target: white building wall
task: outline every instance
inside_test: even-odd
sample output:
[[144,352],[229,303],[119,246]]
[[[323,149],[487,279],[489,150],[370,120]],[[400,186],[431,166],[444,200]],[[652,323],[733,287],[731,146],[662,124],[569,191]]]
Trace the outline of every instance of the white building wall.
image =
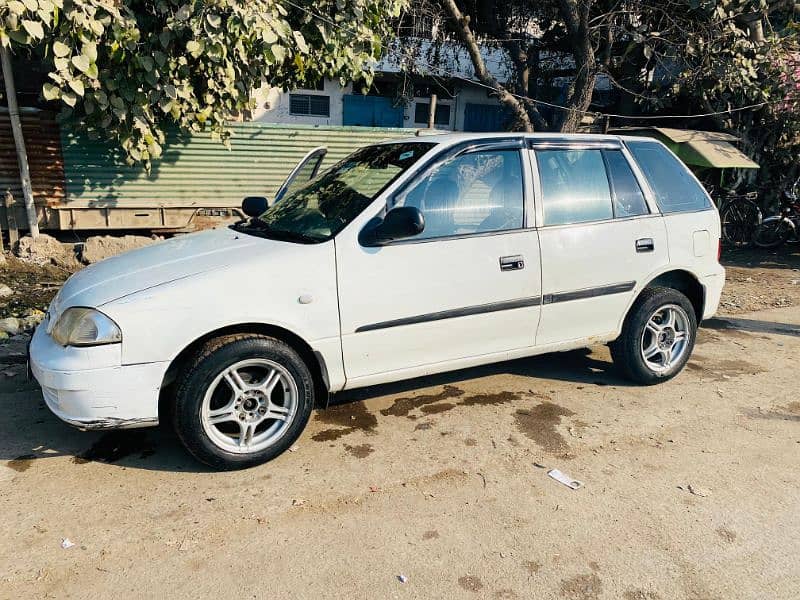
[[[253,111],[253,121],[271,123],[301,124],[308,125],[342,125],[343,96],[352,93],[352,83],[342,88],[337,81],[324,80],[324,90],[313,90],[299,89],[292,92],[284,92],[278,88],[272,88],[264,87],[256,93],[257,108]],[[325,117],[290,114],[289,93],[296,93],[312,95],[326,95],[330,97],[330,117]]]
[[[323,91],[299,89],[294,92],[284,92],[277,88],[264,88],[257,93],[257,107],[253,112],[253,121],[271,123],[339,126],[343,124],[343,96],[354,93],[352,83],[342,88],[337,81],[325,80]],[[437,105],[450,105],[450,119],[447,125],[436,124],[435,129],[455,131],[463,131],[465,108],[467,103],[499,106],[499,102],[494,98],[489,97],[485,88],[474,85],[465,85],[456,88],[456,93],[453,98],[443,94],[437,96]],[[313,95],[328,95],[330,99],[330,117],[322,117],[290,114],[289,93],[299,93]],[[430,98],[414,97],[404,109],[404,127],[419,129],[427,127],[427,118],[419,123],[415,119],[417,104],[430,104]]]

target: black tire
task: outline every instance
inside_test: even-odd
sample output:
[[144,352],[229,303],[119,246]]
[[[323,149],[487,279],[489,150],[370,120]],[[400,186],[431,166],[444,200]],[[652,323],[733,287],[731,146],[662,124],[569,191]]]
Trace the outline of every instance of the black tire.
[[[257,334],[237,334],[214,339],[204,345],[188,363],[178,382],[174,401],[173,422],[176,433],[187,450],[201,462],[217,470],[230,470],[246,468],[267,462],[287,450],[297,439],[307,424],[314,402],[314,387],[312,375],[307,365],[293,348],[281,340]],[[293,378],[296,388],[296,409],[293,415],[285,420],[290,422],[287,429],[269,446],[254,452],[238,453],[227,451],[214,441],[204,429],[201,414],[201,408],[207,390],[222,372],[238,362],[251,359],[265,359],[280,365]]]
[[785,243],[792,234],[792,229],[781,216],[766,218],[756,230],[753,236],[753,242],[755,246],[764,249],[771,249],[779,247]]
[[[650,385],[666,381],[677,375],[683,368],[690,357],[696,340],[697,320],[692,304],[684,294],[672,288],[650,287],[642,291],[630,310],[625,320],[620,337],[609,345],[614,364],[626,378],[641,384]],[[646,326],[650,318],[662,307],[676,306],[682,309],[687,321],[688,329],[686,337],[687,341],[682,354],[678,360],[666,370],[657,371],[649,367],[642,354],[642,344]]]
[[762,212],[756,203],[746,199],[741,198],[731,200],[724,204],[720,211],[721,226],[723,241],[730,246],[743,248],[751,245],[753,236],[762,221]]

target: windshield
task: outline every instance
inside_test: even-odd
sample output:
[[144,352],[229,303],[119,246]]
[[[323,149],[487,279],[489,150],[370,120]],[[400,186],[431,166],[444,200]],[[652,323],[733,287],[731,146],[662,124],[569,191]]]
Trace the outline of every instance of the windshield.
[[244,232],[308,243],[322,242],[333,237],[357,216],[391,183],[436,144],[423,142],[402,142],[364,147],[344,159],[314,179],[300,187],[288,191],[281,200],[266,210],[263,214],[238,228]]

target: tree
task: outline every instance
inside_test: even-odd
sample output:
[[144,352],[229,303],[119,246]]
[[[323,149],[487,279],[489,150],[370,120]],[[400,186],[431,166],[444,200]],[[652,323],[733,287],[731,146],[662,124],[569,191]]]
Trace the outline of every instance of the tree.
[[616,65],[616,76],[623,86],[635,93],[644,110],[709,114],[707,118],[694,120],[697,126],[729,132],[742,138],[745,152],[761,165],[757,178],[769,195],[775,196],[790,181],[800,176],[800,57],[799,30],[793,19],[795,10],[792,2],[768,2],[764,0],[653,0],[640,4],[639,19],[626,32],[644,50],[630,55]]
[[[784,10],[784,16],[794,10],[793,0],[545,0],[535,3],[518,0],[427,0],[416,3],[404,20],[432,23],[426,32],[436,44],[456,43],[468,51],[477,80],[494,90],[497,97],[515,115],[516,129],[574,131],[591,108],[593,91],[601,75],[622,93],[622,110],[633,116],[664,109],[685,110],[687,98],[696,97],[703,101],[697,112],[712,112],[759,101],[776,92],[783,77],[784,49],[788,38],[779,32],[771,19]],[[484,65],[486,52],[501,48],[514,75],[506,81],[499,81]],[[558,102],[564,109],[541,110],[536,100],[555,100],[546,96],[547,81],[567,80],[566,92]]]
[[[620,13],[615,8],[620,4],[611,0],[545,0],[535,3],[518,0],[499,2],[488,0],[428,0],[427,4],[417,2],[411,10],[411,20],[421,13],[429,17],[437,13],[442,26],[431,30],[436,41],[442,43],[455,42],[464,47],[469,54],[477,80],[494,90],[498,98],[516,117],[516,128],[529,131],[547,129],[575,131],[589,108],[598,75],[609,61],[614,20]],[[565,110],[558,110],[546,116],[534,101],[540,90],[538,83],[551,77],[565,77],[569,79],[566,92]],[[493,47],[504,51],[515,75],[508,81],[498,81],[485,66],[484,52]],[[539,57],[544,53],[551,56],[550,67],[544,67]]]
[[45,99],[61,103],[61,119],[98,137],[118,140],[131,161],[146,164],[161,154],[165,128],[174,125],[190,131],[210,130],[214,137],[225,140],[229,134],[224,122],[253,109],[253,93],[264,84],[287,89],[328,77],[349,80],[370,79],[374,62],[380,56],[390,32],[390,17],[396,17],[407,0],[208,0],[0,0],[0,43],[17,51],[29,51],[50,68],[42,92]]

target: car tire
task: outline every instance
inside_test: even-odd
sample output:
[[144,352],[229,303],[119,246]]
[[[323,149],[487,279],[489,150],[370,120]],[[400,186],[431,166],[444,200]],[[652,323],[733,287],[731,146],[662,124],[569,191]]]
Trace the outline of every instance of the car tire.
[[295,349],[281,340],[257,334],[237,334],[214,339],[204,345],[188,363],[178,382],[174,403],[173,422],[176,433],[187,450],[201,462],[217,470],[234,470],[261,464],[278,456],[293,444],[307,425],[314,402],[314,385],[311,371]]
[[686,296],[674,288],[652,287],[645,289],[635,301],[625,320],[620,337],[609,345],[614,364],[628,379],[641,384],[650,385],[666,381],[677,375],[683,368],[689,359],[695,343],[697,328],[697,320],[692,304]]

